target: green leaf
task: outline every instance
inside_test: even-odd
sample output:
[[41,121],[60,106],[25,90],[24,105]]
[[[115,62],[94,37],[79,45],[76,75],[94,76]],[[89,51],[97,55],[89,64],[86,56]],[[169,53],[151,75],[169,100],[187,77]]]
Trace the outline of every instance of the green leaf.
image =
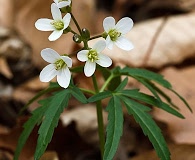
[[59,88],[59,85],[56,85],[56,83],[51,83],[49,87],[37,93],[34,97],[29,100],[27,104],[23,105],[25,106],[20,110],[19,116],[20,115],[24,112],[23,111],[27,109],[27,107],[40,97],[43,95],[48,93],[54,90]]
[[147,107],[132,100],[125,97],[121,97],[130,115],[132,114],[137,122],[138,123],[139,123],[145,135],[147,135],[154,147],[160,159],[161,158],[163,160],[170,160],[170,153],[166,143],[160,129],[159,128],[156,124],[155,122],[147,112],[151,109]]
[[112,92],[110,91],[103,91],[105,92],[101,92],[89,98],[88,101],[90,103],[98,101],[112,96]]
[[52,96],[52,99],[44,115],[44,119],[38,131],[39,135],[37,143],[37,145],[35,153],[35,160],[38,160],[42,155],[46,149],[48,145],[48,144],[51,140],[54,130],[58,123],[60,116],[61,113],[63,112],[64,108],[68,106],[68,102],[70,98],[70,90],[68,89],[61,91]]
[[191,112],[193,112],[191,108],[185,99],[178,93],[174,90],[173,89],[169,89],[178,96],[183,102]]
[[180,118],[184,118],[184,116],[176,110],[172,108],[167,104],[162,101],[144,93],[139,92],[139,90],[124,90],[116,93],[121,94],[124,96],[126,96],[140,101],[145,102],[145,103],[153,106],[156,107],[160,108]]
[[43,105],[32,112],[32,115],[29,119],[24,125],[24,129],[18,141],[18,142],[15,153],[14,158],[14,160],[18,160],[20,153],[26,142],[32,131],[36,124],[37,125],[41,121],[46,110],[50,101],[49,99],[46,99],[39,102]]
[[164,78],[162,75],[143,69],[135,68],[133,68],[126,67],[122,69],[121,72],[123,74],[128,75],[134,77],[138,77],[143,78],[148,80],[152,80],[158,83],[166,88],[170,88],[172,87],[170,83],[166,80]]
[[124,89],[126,86],[128,82],[128,78],[126,77],[115,90],[115,91],[119,91]]
[[153,86],[154,85],[150,85],[153,84],[153,83],[145,79],[137,77],[133,77],[136,79],[141,83],[147,88],[151,91],[151,92],[157,99],[161,100],[161,99],[158,94],[158,93]]
[[72,96],[76,98],[79,102],[84,103],[84,104],[88,102],[87,99],[83,93],[80,89],[73,85],[72,86],[71,84],[70,89]]
[[108,113],[108,119],[107,132],[107,136],[105,146],[104,156],[103,159],[106,160],[112,160],[117,150],[121,135],[122,135],[123,127],[123,113],[121,104],[120,99],[116,96],[115,96],[111,98],[106,109],[107,109]]

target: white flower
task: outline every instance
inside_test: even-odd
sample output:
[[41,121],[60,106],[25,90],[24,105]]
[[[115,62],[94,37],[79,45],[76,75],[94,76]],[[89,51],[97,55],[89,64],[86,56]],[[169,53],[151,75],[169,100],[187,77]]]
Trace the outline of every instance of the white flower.
[[55,3],[52,3],[51,6],[51,11],[53,19],[54,20],[45,18],[38,19],[35,23],[35,27],[39,30],[44,31],[53,31],[49,37],[50,42],[51,41],[54,41],[60,37],[63,33],[63,30],[67,28],[69,26],[71,18],[71,16],[68,12],[62,19],[62,15],[60,11],[60,10]]
[[57,81],[61,87],[66,88],[68,87],[70,82],[71,76],[71,74],[69,68],[72,67],[72,59],[67,56],[61,56],[55,51],[49,48],[48,48],[41,50],[41,55],[44,60],[49,63],[41,72],[39,78],[40,76],[40,81],[44,82],[48,82],[51,80],[56,76],[57,76]]
[[57,6],[58,8],[62,8],[68,6],[70,6],[71,2],[71,0],[53,0]]
[[103,27],[105,31],[105,36],[107,47],[110,49],[112,49],[114,44],[115,44],[120,48],[127,51],[133,49],[133,46],[131,42],[124,37],[124,35],[130,31],[133,26],[133,20],[128,17],[123,18],[116,23],[114,18],[112,17],[106,17],[103,22]]
[[89,77],[93,75],[95,71],[96,67],[96,63],[103,67],[108,67],[112,64],[112,60],[107,56],[103,54],[100,53],[105,49],[106,45],[105,41],[99,41],[91,48],[93,49],[86,50],[82,50],[78,52],[77,57],[80,61],[85,62],[86,62],[84,68],[84,72],[87,77]]

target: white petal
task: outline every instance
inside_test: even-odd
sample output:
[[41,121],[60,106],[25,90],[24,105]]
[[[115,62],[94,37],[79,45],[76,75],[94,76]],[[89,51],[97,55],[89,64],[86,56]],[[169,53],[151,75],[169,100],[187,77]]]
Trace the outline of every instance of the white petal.
[[84,72],[87,77],[89,77],[93,75],[95,71],[96,65],[96,63],[95,62],[87,61],[85,64],[84,68]]
[[62,16],[60,10],[55,3],[52,3],[51,6],[51,10],[52,16],[54,20],[62,20]]
[[40,18],[42,19],[38,19],[35,23],[35,27],[39,30],[44,31],[52,31],[56,29],[52,26],[54,25],[51,25],[51,23],[53,20],[45,18]]
[[63,30],[54,30],[50,35],[48,39],[51,41],[55,41],[56,40],[63,34]]
[[39,77],[40,79],[40,81],[44,82],[48,82],[54,78],[57,74],[57,72],[55,68],[54,64],[50,64],[48,65],[44,68],[43,69],[40,73]]
[[61,56],[61,58],[66,64],[69,68],[72,67],[72,59],[70,57],[66,56]]
[[79,61],[84,62],[88,60],[87,53],[88,55],[89,50],[82,50],[78,52],[77,56],[78,60],[81,60]]
[[59,8],[62,8],[70,5],[71,1],[61,1],[63,2],[59,2],[58,5]]
[[69,67],[65,67],[64,69],[58,71],[57,77],[57,81],[61,87],[66,88],[69,86],[71,77],[71,74],[68,68]]
[[123,34],[125,34],[130,31],[133,26],[133,20],[131,18],[127,17],[123,18],[117,22],[116,27],[117,30]]
[[114,43],[110,38],[110,36],[107,36],[106,41],[106,45],[108,49],[112,50]]
[[133,44],[127,39],[125,37],[121,36],[122,37],[119,37],[115,43],[118,47],[124,50],[128,51],[134,48]]
[[41,56],[46,62],[51,63],[55,63],[56,61],[56,60],[60,59],[60,56],[57,52],[50,48],[45,48],[47,49],[43,49],[41,52]]
[[105,48],[106,46],[106,42],[102,40],[101,40],[96,43],[95,44],[92,48],[98,52],[96,53],[98,53],[102,52]]
[[109,32],[109,30],[115,28],[115,19],[112,17],[106,17],[103,21],[103,27],[106,32]]
[[68,13],[63,17],[64,27],[63,29],[65,29],[69,26],[71,18],[71,17],[70,13]]
[[103,67],[108,67],[112,64],[112,60],[106,55],[100,54],[98,56],[99,60],[96,61],[96,63]]

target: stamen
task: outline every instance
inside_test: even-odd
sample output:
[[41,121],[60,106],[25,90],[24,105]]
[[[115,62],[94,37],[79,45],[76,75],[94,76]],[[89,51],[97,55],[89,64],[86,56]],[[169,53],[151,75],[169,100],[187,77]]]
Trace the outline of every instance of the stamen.
[[51,22],[51,26],[52,25],[58,30],[62,30],[64,27],[64,23],[61,21],[60,20],[56,21],[55,20]]
[[118,30],[113,29],[108,32],[108,33],[112,41],[116,41],[121,35],[123,33],[116,31]]
[[67,66],[65,62],[61,59],[57,60],[54,64],[55,64],[55,69],[58,70],[59,70]]
[[88,53],[88,59],[92,62],[93,62],[99,59],[98,56],[98,54],[96,50],[90,50]]

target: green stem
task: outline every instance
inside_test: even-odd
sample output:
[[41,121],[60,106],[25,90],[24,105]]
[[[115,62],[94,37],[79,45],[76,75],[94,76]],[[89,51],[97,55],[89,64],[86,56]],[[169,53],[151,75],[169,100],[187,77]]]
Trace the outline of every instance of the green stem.
[[102,37],[102,35],[97,35],[92,37],[88,40],[91,40]]
[[97,94],[94,92],[95,91],[84,89],[86,88],[81,88],[79,89],[85,93],[93,95]]
[[75,24],[81,36],[82,32],[81,29],[76,19],[72,13],[70,13],[71,15],[71,17]]
[[112,73],[105,82],[103,86],[102,87],[99,92],[103,92],[110,82],[114,77],[115,77]]
[[[98,130],[99,138],[100,146],[101,156],[103,160],[104,149],[105,141],[104,128],[103,117],[103,113],[101,101],[97,101],[96,104],[97,117],[98,125]],[[99,93],[99,90],[97,82],[95,75],[93,75],[92,78],[94,86],[96,93]]]

